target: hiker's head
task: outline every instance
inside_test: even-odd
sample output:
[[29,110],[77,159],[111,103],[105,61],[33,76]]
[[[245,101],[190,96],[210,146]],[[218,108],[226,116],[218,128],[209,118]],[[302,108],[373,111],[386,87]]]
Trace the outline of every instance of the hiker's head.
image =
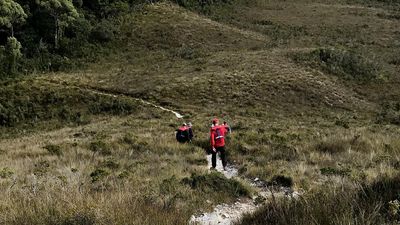
[[215,125],[213,126],[218,125],[219,120],[216,118],[215,117],[212,121],[212,124]]
[[187,126],[187,124],[185,123],[183,123],[182,126]]
[[222,123],[225,125],[227,125],[227,122],[225,121]]

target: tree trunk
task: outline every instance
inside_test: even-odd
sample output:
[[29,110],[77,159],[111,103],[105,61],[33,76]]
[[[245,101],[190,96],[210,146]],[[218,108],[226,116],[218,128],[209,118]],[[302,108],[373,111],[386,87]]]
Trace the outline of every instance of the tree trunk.
[[11,37],[14,37],[14,32],[13,25],[11,25]]
[[59,25],[59,21],[58,17],[55,17],[55,49],[58,49],[59,47],[59,29],[60,29]]

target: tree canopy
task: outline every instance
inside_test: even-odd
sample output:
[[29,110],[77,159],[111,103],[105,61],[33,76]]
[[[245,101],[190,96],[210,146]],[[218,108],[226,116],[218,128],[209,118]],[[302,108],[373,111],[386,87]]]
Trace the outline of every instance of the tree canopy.
[[36,0],[36,3],[39,5],[51,15],[56,18],[60,19],[60,21],[63,21],[68,22],[73,20],[77,18],[78,17],[78,13],[73,4],[71,0]]
[[12,37],[13,35],[13,24],[19,23],[23,23],[27,17],[22,7],[16,2],[12,0],[1,0],[0,3],[0,26],[4,26],[12,29]]
[[38,0],[35,2],[39,5],[54,18],[55,24],[55,35],[54,33],[55,48],[58,49],[59,47],[59,41],[62,37],[64,28],[66,27],[79,16],[79,15],[73,4],[71,0]]

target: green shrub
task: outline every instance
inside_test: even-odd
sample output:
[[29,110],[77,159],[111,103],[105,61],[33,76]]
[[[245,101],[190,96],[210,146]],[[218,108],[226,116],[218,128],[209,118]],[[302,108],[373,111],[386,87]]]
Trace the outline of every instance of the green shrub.
[[333,175],[348,176],[350,174],[351,170],[349,169],[341,169],[329,167],[324,167],[326,168],[321,168],[320,171],[322,175],[328,175],[326,176]]
[[350,79],[360,81],[370,81],[378,78],[380,72],[382,67],[377,61],[370,60],[355,52],[350,50],[344,50],[332,48],[323,48],[312,51],[311,53],[297,53],[289,56],[294,60],[301,63],[305,63],[314,67],[319,67],[329,73],[340,76],[346,79]]
[[227,4],[232,2],[232,0],[174,0],[172,1],[183,7],[194,10],[197,10],[204,13],[208,13],[211,9],[212,7],[216,5]]
[[138,142],[137,137],[130,134],[126,134],[122,137],[121,142],[127,144],[132,145]]
[[93,183],[99,181],[104,178],[108,176],[110,173],[110,172],[104,169],[98,168],[100,169],[97,169],[90,173],[90,176]]
[[57,145],[49,144],[43,147],[43,148],[47,150],[50,153],[48,154],[60,156],[63,154],[61,147]]
[[104,142],[99,140],[90,143],[89,148],[90,150],[96,153],[98,153],[102,155],[111,155],[111,147]]
[[203,157],[199,158],[192,158],[188,159],[188,163],[192,165],[207,165],[207,159],[206,159]]
[[114,170],[119,168],[120,166],[121,165],[117,162],[115,162],[115,160],[111,158],[106,160],[102,163],[101,162],[101,166],[105,168],[107,168],[111,170]]
[[33,173],[37,176],[44,176],[48,171],[50,167],[50,163],[46,160],[43,160],[38,162],[34,165],[34,169]]
[[200,55],[199,51],[189,46],[183,45],[185,46],[183,46],[179,48],[174,52],[174,56],[177,57],[188,60],[192,60],[198,58]]
[[181,181],[191,187],[191,188],[209,193],[210,192],[218,192],[222,191],[226,194],[237,197],[244,196],[249,196],[249,190],[244,187],[241,183],[233,179],[228,179],[223,175],[217,172],[213,172],[209,174],[192,174],[190,178],[185,178]]
[[128,178],[130,176],[130,172],[126,170],[125,170],[121,172],[117,175],[117,178],[122,179],[120,180]]
[[0,171],[0,178],[4,178],[3,179],[11,177],[14,173],[10,168],[6,167],[4,169],[3,167]]
[[389,124],[400,125],[400,103],[398,102],[392,102],[384,104],[383,104],[380,111],[376,116],[376,123],[383,124]]
[[133,104],[130,100],[124,99],[114,98],[102,97],[98,97],[97,100],[90,102],[89,109],[91,113],[95,114],[99,114],[110,113],[115,115],[124,114],[128,114],[133,112],[135,108]]
[[346,129],[349,129],[350,127],[348,122],[342,119],[339,119],[335,121],[335,124],[336,126],[340,126]]
[[106,20],[102,20],[96,27],[95,26],[91,32],[90,37],[91,40],[95,42],[99,42],[101,43],[108,42],[114,40],[115,30],[115,25],[110,22]]

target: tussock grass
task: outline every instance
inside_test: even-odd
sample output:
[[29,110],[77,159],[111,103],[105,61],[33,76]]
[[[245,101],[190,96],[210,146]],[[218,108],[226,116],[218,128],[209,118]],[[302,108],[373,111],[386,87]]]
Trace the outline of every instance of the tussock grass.
[[[391,193],[398,187],[386,189],[373,183],[381,177],[398,174],[400,154],[399,129],[382,112],[383,123],[372,124],[381,99],[396,99],[400,94],[390,83],[397,80],[395,66],[386,64],[388,55],[394,56],[398,48],[392,43],[398,21],[393,19],[389,27],[377,18],[376,10],[386,10],[333,3],[281,1],[240,1],[225,6],[217,5],[208,12],[209,18],[165,2],[145,6],[140,14],[122,16],[119,40],[110,44],[114,50],[84,71],[25,78],[4,82],[0,88],[0,119],[2,138],[0,142],[0,224],[14,225],[29,224],[185,224],[193,213],[212,209],[214,205],[248,196],[250,188],[238,180],[229,180],[216,173],[206,173],[204,154],[209,145],[208,136],[211,117],[225,117],[232,126],[233,132],[227,139],[228,162],[238,165],[241,177],[257,178],[271,184],[302,189],[308,194],[296,201],[274,202],[254,216],[243,219],[248,224],[353,224],[371,224],[393,220],[385,214],[389,206],[396,208],[396,198],[391,194],[378,201],[378,193],[383,191]],[[192,144],[177,144],[174,138],[174,129],[184,121],[175,119],[171,114],[138,104],[128,97],[109,97],[86,91],[85,88],[143,98],[183,113],[194,124],[195,138]],[[302,53],[300,60],[316,48],[311,57],[321,71],[291,62],[287,57],[288,52]],[[390,72],[387,81],[359,83],[350,80],[375,79],[380,73],[380,66],[370,62],[371,54],[383,59],[382,70]],[[350,78],[342,79],[322,73],[326,71]],[[333,50],[320,46],[339,46]],[[60,146],[62,154],[58,154],[58,148],[45,145]],[[314,21],[321,21],[317,27]]]
[[332,185],[321,187],[313,192],[305,195],[298,199],[282,199],[274,201],[268,204],[253,215],[249,215],[242,219],[238,224],[340,224],[397,224],[397,220],[399,216],[398,208],[393,206],[393,202],[398,199],[398,182],[399,176],[393,177],[383,177],[370,184],[361,184],[350,186],[342,186]]
[[[1,169],[0,188],[4,191],[0,203],[1,218],[0,224],[146,224],[186,224],[191,215],[201,209],[206,210],[218,203],[234,201],[238,196],[248,196],[248,188],[237,181],[227,179],[220,174],[205,174],[204,150],[194,145],[182,145],[175,142],[173,132],[168,125],[174,121],[169,117],[147,119],[147,123],[144,127],[140,116],[116,117],[103,121],[59,130],[40,132],[28,138],[20,137],[19,142],[10,142],[6,139],[1,141],[1,146],[7,146],[8,150],[2,160],[5,166]],[[198,176],[205,178],[206,182],[198,182],[202,188],[194,188],[182,181],[191,178],[191,174],[203,174]],[[49,154],[48,149],[57,149],[62,148],[62,154],[58,155]],[[100,154],[105,147],[109,150],[108,154]],[[24,150],[37,154],[23,155]],[[221,189],[225,190],[224,194],[218,193]],[[155,109],[147,108],[148,113]]]

